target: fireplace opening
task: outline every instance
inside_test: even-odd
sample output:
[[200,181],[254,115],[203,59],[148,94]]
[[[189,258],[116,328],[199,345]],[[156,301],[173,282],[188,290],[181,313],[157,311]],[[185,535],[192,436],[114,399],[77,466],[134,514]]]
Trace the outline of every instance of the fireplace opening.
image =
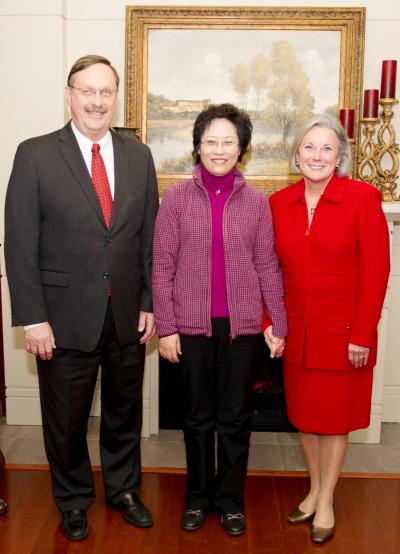
[[[252,401],[253,405],[252,412],[252,430],[268,432],[292,432],[297,430],[290,423],[287,418],[282,375],[282,359],[270,359],[269,350],[260,334],[260,353],[258,357],[256,372],[256,378],[253,386]],[[159,364],[159,425],[161,429],[182,429],[183,418],[182,405],[183,394],[181,380],[181,368],[179,364],[173,364],[160,357]]]

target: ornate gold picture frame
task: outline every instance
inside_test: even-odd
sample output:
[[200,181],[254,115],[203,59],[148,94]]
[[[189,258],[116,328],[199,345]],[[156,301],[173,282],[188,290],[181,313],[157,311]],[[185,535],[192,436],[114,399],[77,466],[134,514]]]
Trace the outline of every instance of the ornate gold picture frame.
[[[231,102],[249,111],[254,124],[252,151],[243,168],[249,182],[269,193],[282,187],[298,177],[289,175],[285,156],[293,134],[301,123],[315,113],[328,112],[337,114],[340,108],[354,108],[356,130],[359,120],[363,66],[365,22],[365,8],[165,7],[126,6],[126,37],[125,126],[140,129],[141,139],[151,147],[155,160],[161,192],[170,184],[187,177],[191,172],[191,131],[196,114],[210,103]],[[353,153],[358,151],[358,137],[353,146]]]

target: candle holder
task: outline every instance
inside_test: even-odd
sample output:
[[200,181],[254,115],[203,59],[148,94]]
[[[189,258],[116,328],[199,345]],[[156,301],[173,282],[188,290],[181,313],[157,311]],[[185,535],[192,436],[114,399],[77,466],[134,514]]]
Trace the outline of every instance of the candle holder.
[[375,127],[379,121],[379,118],[362,118],[360,122],[362,126],[362,132],[365,137],[361,144],[359,151],[357,173],[360,180],[376,185],[376,181],[378,172],[375,157],[377,147],[374,141]]
[[354,138],[348,138],[347,140],[350,146],[351,152],[352,163],[352,167],[350,177],[352,178],[356,178],[357,174],[357,162],[355,154],[355,142],[356,142]]
[[[398,156],[399,150],[399,146],[396,142],[396,135],[393,127],[391,123],[394,113],[392,107],[399,102],[397,99],[382,98],[378,101],[382,108],[380,115],[382,122],[377,135],[377,143],[374,157],[377,171],[376,180],[374,184],[381,190],[384,201],[389,201],[400,200],[400,197],[396,195],[396,191],[397,185],[396,181],[399,168],[399,160]],[[383,162],[391,162],[391,169],[383,169],[387,164]]]

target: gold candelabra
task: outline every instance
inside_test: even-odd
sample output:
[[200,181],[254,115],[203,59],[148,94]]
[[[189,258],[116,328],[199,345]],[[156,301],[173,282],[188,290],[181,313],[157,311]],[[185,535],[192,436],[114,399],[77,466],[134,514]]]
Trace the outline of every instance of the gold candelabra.
[[374,142],[375,126],[379,122],[379,118],[362,118],[360,122],[362,126],[362,132],[365,138],[361,143],[359,151],[358,172],[359,177],[365,182],[374,183],[376,182],[377,174],[377,169],[375,161],[376,152],[377,148]]
[[[396,99],[388,99],[384,98],[379,100],[382,107],[380,118],[363,118],[360,120],[362,132],[364,138],[361,142],[358,159],[358,178],[363,181],[371,183],[380,190],[384,201],[398,201],[400,198],[396,193],[399,164],[399,146],[396,142],[396,135],[391,122],[394,115],[393,106],[399,101]],[[376,126],[381,120],[381,123],[375,139]]]

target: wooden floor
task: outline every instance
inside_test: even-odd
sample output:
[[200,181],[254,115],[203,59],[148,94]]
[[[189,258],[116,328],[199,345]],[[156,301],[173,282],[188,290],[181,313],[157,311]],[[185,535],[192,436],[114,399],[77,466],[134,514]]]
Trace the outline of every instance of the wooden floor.
[[140,530],[125,523],[118,512],[105,506],[100,472],[95,472],[97,499],[88,512],[91,529],[87,540],[73,543],[64,538],[58,527],[59,513],[52,503],[48,471],[7,469],[0,485],[0,496],[8,501],[10,508],[8,514],[0,517],[0,554],[61,554],[65,553],[124,554],[302,554],[317,552],[344,554],[400,554],[400,478],[342,478],[338,484],[335,503],[337,530],[334,539],[325,545],[312,545],[309,536],[309,524],[293,525],[286,524],[286,515],[302,497],[307,487],[307,479],[301,476],[279,475],[257,475],[249,477],[246,486],[246,512],[248,524],[247,532],[239,537],[230,537],[223,531],[216,513],[209,515],[202,529],[196,532],[186,532],[180,529],[180,520],[183,503],[185,476],[181,473],[143,473],[142,498],[153,511],[154,528]]

